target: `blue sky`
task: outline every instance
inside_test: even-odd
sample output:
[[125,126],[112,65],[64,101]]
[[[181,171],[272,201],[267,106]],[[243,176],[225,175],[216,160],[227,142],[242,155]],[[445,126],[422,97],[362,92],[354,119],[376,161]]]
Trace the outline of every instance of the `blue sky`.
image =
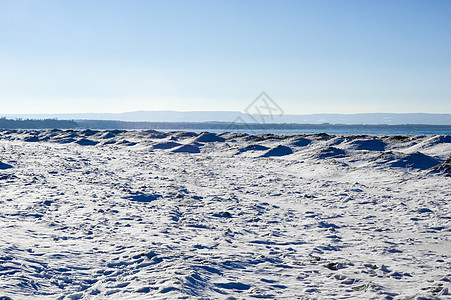
[[119,112],[142,110],[244,110],[261,91],[266,91],[288,114],[384,112],[416,112],[451,113],[451,1],[425,0],[368,1],[234,0],[151,1],[77,0],[70,1],[0,0],[0,105],[2,113],[40,113]]

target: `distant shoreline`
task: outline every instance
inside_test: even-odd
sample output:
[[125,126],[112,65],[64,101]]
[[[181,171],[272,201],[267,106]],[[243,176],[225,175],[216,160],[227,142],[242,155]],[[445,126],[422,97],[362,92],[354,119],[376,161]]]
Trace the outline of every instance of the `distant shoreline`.
[[85,129],[100,130],[147,130],[149,129],[163,131],[195,131],[228,132],[265,133],[293,134],[300,133],[316,133],[345,134],[388,134],[429,135],[433,134],[442,135],[451,135],[451,125],[410,124],[396,125],[380,124],[376,125],[370,124],[331,124],[327,123],[321,124],[272,123],[261,124],[257,123],[206,122],[134,122],[102,120],[68,120],[46,119],[41,120],[29,119],[12,119],[0,118],[0,129],[52,129],[81,130]]
[[0,114],[0,117],[11,119],[34,119],[73,120],[77,122],[85,120],[98,121],[107,121],[118,122],[116,121],[143,123],[147,122],[184,123],[225,123],[227,124],[240,122],[249,124],[258,123],[289,124],[315,124],[320,125],[325,123],[332,124],[367,124],[371,125],[384,124],[396,125],[397,124],[418,124],[441,125],[451,125],[451,114],[447,113],[368,113],[342,114],[314,114],[294,115],[286,114],[278,115],[250,114],[237,111],[187,111],[183,112],[177,111],[134,111],[136,112],[112,113],[78,113],[56,114]]

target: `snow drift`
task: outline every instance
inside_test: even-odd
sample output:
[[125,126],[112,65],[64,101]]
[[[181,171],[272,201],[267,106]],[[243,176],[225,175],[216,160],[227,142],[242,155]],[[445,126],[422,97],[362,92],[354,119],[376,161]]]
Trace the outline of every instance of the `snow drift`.
[[259,134],[222,134],[144,131],[0,131],[0,299],[25,299],[445,299],[451,291],[450,254],[450,145],[448,136],[339,136],[324,134],[294,135]]

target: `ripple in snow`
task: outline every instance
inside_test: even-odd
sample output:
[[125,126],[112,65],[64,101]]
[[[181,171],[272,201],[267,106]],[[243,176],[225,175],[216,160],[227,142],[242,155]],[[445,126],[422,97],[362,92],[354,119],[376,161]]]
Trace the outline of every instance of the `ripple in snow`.
[[8,164],[4,163],[0,161],[0,170],[2,170],[12,168],[12,166]]
[[151,202],[160,198],[161,196],[162,195],[154,194],[146,194],[139,192],[135,192],[137,193],[132,193],[129,198],[129,200],[139,202]]

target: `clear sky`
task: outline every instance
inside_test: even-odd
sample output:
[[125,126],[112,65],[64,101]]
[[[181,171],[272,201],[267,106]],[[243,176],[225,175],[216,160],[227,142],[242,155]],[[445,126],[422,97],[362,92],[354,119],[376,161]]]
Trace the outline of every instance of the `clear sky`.
[[260,92],[266,91],[288,114],[380,112],[416,112],[451,113],[451,0],[425,0],[330,1],[274,0],[163,0],[159,1],[145,0],[53,0],[0,0],[0,113],[122,112],[140,110],[244,110]]

